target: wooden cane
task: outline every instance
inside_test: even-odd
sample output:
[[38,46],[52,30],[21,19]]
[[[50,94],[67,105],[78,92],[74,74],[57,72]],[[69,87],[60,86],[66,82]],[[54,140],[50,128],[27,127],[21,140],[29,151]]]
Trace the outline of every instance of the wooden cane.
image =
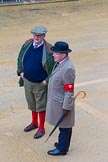
[[86,92],[84,91],[80,91],[76,93],[78,94],[75,95],[75,100],[82,92],[83,94],[82,98],[84,98],[86,97]]

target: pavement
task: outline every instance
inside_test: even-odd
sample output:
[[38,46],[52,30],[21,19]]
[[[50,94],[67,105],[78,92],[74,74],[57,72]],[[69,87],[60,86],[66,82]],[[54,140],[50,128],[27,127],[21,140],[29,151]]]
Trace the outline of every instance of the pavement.
[[[49,6],[44,4],[38,7],[34,5],[38,11],[32,10],[30,5],[26,8],[20,6],[16,8],[0,8],[1,15],[0,13],[1,20],[0,25],[1,30],[0,31],[1,40],[0,45],[0,162],[108,162],[108,20],[108,0],[92,1],[82,0],[71,3],[54,4]],[[54,42],[58,39],[67,40],[72,48],[73,51],[70,57],[74,64],[76,69],[75,96],[80,91],[86,91],[86,97],[82,98],[83,93],[79,95],[75,102],[76,116],[76,123],[74,128],[70,148],[68,154],[64,156],[53,157],[48,155],[47,151],[54,148],[54,144],[57,140],[58,132],[58,128],[46,143],[45,141],[53,127],[46,123],[45,126],[46,134],[40,139],[33,139],[36,130],[26,133],[22,130],[31,122],[31,113],[27,108],[27,107],[24,95],[24,89],[17,86],[18,78],[16,75],[16,60],[18,52],[22,43],[29,36],[27,34],[30,28],[35,25],[36,21],[38,25],[42,22],[46,27],[48,24],[49,33],[48,38]],[[67,7],[63,10],[59,10],[62,4],[62,8]],[[16,12],[16,16],[12,14]],[[45,15],[42,15],[44,11]],[[84,1],[84,3],[80,2]]]
[[[52,136],[51,136],[47,142],[45,142],[49,134],[53,127],[45,123],[46,133],[41,139],[34,139],[33,137],[36,130],[26,133],[22,129],[30,123],[31,119],[31,113],[28,109],[27,111],[23,88],[15,87],[12,96],[15,92],[20,99],[19,100],[14,98],[13,103],[9,105],[9,100],[12,99],[8,97],[8,103],[5,102],[5,106],[0,112],[0,162],[58,162],[62,162],[66,161],[71,162],[107,162],[108,160],[107,151],[108,153],[108,108],[107,110],[108,104],[108,77],[106,68],[108,55],[106,53],[106,59],[100,55],[101,59],[101,64],[105,70],[101,73],[94,63],[94,67],[89,67],[83,70],[83,78],[85,78],[84,82],[80,81],[75,83],[75,94],[83,89],[86,93],[86,96],[83,100],[83,94],[79,95],[76,100],[76,124],[73,130],[73,134],[70,149],[67,156],[54,157],[47,155],[47,151],[54,148],[53,144],[57,141],[58,130],[56,130]],[[88,71],[91,72],[92,70],[96,72],[97,70],[97,80],[94,72],[91,77],[96,79],[90,79],[90,74]],[[80,68],[79,67],[79,63],[76,63],[76,69]],[[76,73],[82,74],[80,70]],[[5,98],[8,93],[3,96]],[[8,105],[8,109],[4,108]],[[85,61],[88,61],[87,57]],[[3,99],[1,104],[3,105]],[[82,80],[82,77],[79,78]],[[80,65],[81,67],[81,62]]]

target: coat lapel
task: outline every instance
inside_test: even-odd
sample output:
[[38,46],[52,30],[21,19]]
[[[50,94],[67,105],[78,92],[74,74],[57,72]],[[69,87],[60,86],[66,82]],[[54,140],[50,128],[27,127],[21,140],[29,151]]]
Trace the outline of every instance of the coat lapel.
[[51,77],[52,76],[60,70],[69,59],[68,56],[63,62],[58,65],[54,70],[54,67],[50,76]]

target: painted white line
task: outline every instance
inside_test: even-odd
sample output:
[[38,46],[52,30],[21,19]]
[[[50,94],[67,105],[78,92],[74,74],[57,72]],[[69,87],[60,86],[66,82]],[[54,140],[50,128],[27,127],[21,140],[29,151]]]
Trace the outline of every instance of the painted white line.
[[97,109],[83,102],[78,102],[80,103],[76,103],[76,107],[77,106],[82,109],[86,112],[94,116],[99,119],[106,124],[108,124],[108,114],[104,114],[104,113],[97,110],[95,110]]
[[84,83],[79,83],[75,84],[76,89],[78,87],[80,87],[88,85],[96,84],[97,83],[108,82],[108,78],[103,78],[101,79],[95,80],[83,82]]

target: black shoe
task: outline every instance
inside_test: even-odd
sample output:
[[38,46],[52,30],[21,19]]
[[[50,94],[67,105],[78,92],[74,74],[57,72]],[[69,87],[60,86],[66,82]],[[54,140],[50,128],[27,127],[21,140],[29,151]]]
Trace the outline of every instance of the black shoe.
[[60,150],[56,149],[52,150],[50,150],[47,152],[48,154],[53,156],[66,155],[68,153],[66,152],[61,152]]
[[38,125],[36,124],[32,124],[31,122],[31,124],[27,126],[24,130],[24,132],[28,132],[33,130],[34,129],[38,128]]
[[57,147],[58,143],[56,142],[55,141],[54,146]]
[[[54,145],[57,149],[58,144],[56,141],[54,144]],[[68,153],[68,150],[67,151]]]

